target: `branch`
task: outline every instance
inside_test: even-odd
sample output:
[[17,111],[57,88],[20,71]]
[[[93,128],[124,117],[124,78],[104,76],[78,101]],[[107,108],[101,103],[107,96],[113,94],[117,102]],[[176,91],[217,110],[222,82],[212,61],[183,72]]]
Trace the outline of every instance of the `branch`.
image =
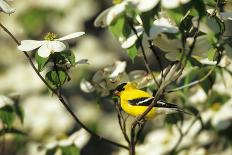
[[160,71],[161,69],[161,73],[162,79],[164,77],[163,70],[164,69],[162,63],[158,54],[151,40],[148,41],[149,43],[150,48],[153,53],[154,54],[159,66]]
[[148,64],[148,60],[146,55],[145,50],[143,46],[142,41],[137,32],[134,26],[133,27],[133,23],[129,20],[131,19],[128,19],[129,26],[130,26],[132,30],[135,34],[138,40],[139,45],[141,48],[142,53],[143,55],[143,59],[145,66],[147,70],[151,75],[153,79],[157,86],[159,86],[159,84],[150,68]]
[[214,70],[216,67],[217,66],[214,67],[204,76],[200,79],[185,85],[179,87],[174,89],[168,90],[167,89],[166,93],[169,93],[177,91],[190,87],[192,87],[202,82],[208,78]]
[[[55,94],[63,105],[73,118],[76,122],[78,124],[90,134],[96,138],[97,138],[108,143],[113,145],[119,147],[126,149],[130,149],[126,146],[107,139],[98,135],[92,131],[79,120],[79,119],[71,109],[67,103],[65,101],[61,94],[60,94],[50,86],[39,72],[33,63],[32,60],[28,54],[24,51],[23,51],[33,69],[39,77],[47,87],[53,94]],[[20,45],[20,43],[8,29],[0,23],[0,27],[12,38],[17,45]]]

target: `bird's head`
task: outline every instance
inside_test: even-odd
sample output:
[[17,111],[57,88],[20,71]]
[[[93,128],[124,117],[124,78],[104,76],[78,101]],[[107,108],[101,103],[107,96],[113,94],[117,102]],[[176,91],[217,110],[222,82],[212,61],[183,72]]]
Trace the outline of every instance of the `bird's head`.
[[129,83],[122,83],[115,88],[114,91],[114,95],[119,96],[121,92],[122,92],[128,89],[132,88],[136,88],[136,87],[135,83],[127,82]]

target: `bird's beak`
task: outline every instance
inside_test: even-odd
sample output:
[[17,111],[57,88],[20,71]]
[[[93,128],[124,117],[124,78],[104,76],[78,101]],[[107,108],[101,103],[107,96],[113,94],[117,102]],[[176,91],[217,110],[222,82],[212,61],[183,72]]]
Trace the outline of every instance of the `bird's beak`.
[[114,94],[115,96],[119,96],[119,94],[120,92],[116,90],[115,89]]

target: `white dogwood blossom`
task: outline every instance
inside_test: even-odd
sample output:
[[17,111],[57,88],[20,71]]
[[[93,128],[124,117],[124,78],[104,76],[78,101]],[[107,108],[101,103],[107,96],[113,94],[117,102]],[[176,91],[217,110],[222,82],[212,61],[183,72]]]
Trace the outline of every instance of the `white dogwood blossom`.
[[123,0],[118,2],[113,6],[105,10],[101,13],[100,14],[96,19],[94,23],[95,26],[98,27],[105,27],[110,25],[113,21],[114,20],[120,16],[120,15],[126,11],[127,6],[131,6],[131,7],[135,8],[141,12],[145,12],[150,10],[156,6],[158,4],[159,0]]
[[45,58],[49,57],[49,55],[55,52],[61,52],[65,50],[66,49],[66,45],[62,42],[71,39],[76,38],[84,34],[84,32],[76,32],[71,34],[70,34],[60,38],[56,39],[55,40],[56,36],[54,33],[47,33],[49,34],[45,35],[44,40],[40,41],[34,40],[22,40],[20,45],[18,47],[19,50],[22,51],[31,51],[35,49],[39,48],[38,51],[38,55]]
[[7,14],[10,14],[15,12],[15,8],[10,7],[7,2],[4,2],[7,0],[0,0],[0,12],[3,12]]

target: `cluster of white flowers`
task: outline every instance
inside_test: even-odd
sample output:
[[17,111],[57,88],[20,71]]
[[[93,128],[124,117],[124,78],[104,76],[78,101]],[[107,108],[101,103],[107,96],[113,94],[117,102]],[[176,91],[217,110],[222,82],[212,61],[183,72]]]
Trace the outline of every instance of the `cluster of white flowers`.
[[5,1],[7,0],[0,0],[0,12],[2,12],[8,14],[14,13],[16,9],[13,8],[9,6],[7,2]]
[[171,9],[179,7],[180,5],[188,3],[191,0],[171,0],[173,1],[165,0],[121,0],[113,6],[109,8],[104,11],[96,18],[95,22],[95,26],[99,26],[104,27],[108,26],[117,18],[126,11],[127,6],[130,6],[140,11],[141,12],[145,12],[150,10],[153,8],[161,1],[161,4],[164,8]]

